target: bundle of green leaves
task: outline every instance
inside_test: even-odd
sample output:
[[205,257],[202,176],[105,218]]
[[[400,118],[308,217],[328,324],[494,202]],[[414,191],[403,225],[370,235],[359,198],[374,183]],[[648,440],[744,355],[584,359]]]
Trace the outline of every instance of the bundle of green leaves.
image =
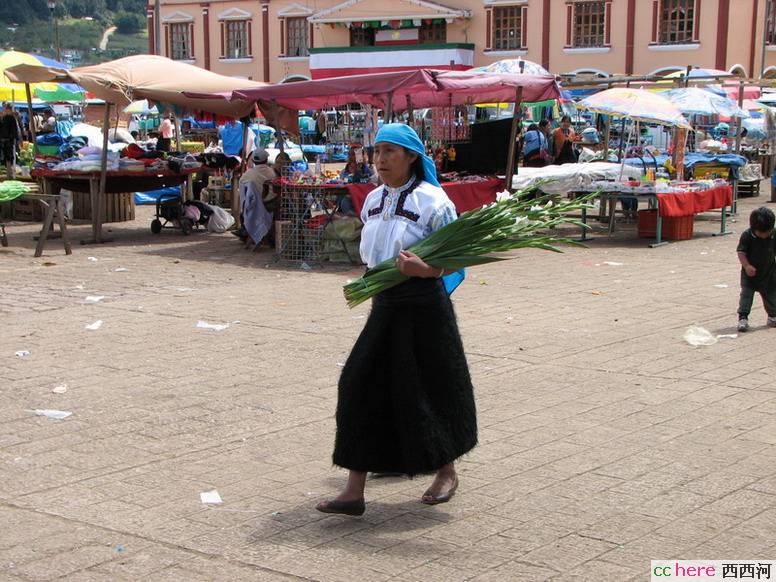
[[[506,260],[514,257],[495,254],[522,248],[535,248],[558,252],[557,244],[580,245],[569,238],[554,236],[546,232],[564,224],[571,224],[586,228],[582,221],[569,215],[588,207],[596,194],[575,199],[555,202],[548,196],[536,198],[529,195],[536,191],[532,189],[512,194],[506,192],[498,193],[496,202],[464,213],[455,221],[433,233],[409,249],[428,264],[436,268],[452,270]],[[406,281],[408,277],[399,271],[394,258],[381,263],[360,278],[345,285],[344,292],[349,307],[354,307],[383,291]]]

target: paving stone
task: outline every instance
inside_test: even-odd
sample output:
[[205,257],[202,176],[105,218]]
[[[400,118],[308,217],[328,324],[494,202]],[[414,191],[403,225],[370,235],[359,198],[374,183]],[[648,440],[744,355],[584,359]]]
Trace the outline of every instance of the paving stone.
[[[347,473],[331,466],[337,377],[370,308],[347,309],[341,301],[341,284],[361,271],[352,266],[316,266],[310,273],[276,263],[270,252],[248,253],[230,235],[153,236],[148,232],[149,208],[139,208],[136,222],[110,225],[115,242],[88,249],[99,261],[87,262],[83,248],[66,257],[54,244],[45,251],[51,267],[32,257],[34,225],[10,224],[11,246],[0,251],[1,320],[0,358],[0,579],[42,579],[56,575],[72,580],[404,580],[643,580],[650,558],[773,558],[776,508],[776,393],[771,362],[776,339],[765,327],[705,348],[690,348],[681,337],[688,326],[700,324],[718,334],[734,331],[738,276],[734,237],[712,237],[716,224],[698,219],[695,238],[649,250],[630,225],[619,225],[612,239],[600,238],[560,255],[526,251],[513,261],[476,268],[453,298],[474,382],[481,444],[458,463],[462,486],[450,504],[427,508],[417,500],[432,478],[368,480],[366,515],[353,519],[316,513],[313,504],[342,487]],[[64,422],[31,416],[36,407],[73,411]],[[236,323],[219,333],[194,329],[198,320]],[[198,494],[215,488],[222,495],[222,505],[203,507]],[[739,232],[758,199],[741,201],[741,216],[730,226]],[[98,318],[106,323],[97,333],[82,328]],[[83,305],[86,295],[105,295],[101,304]],[[74,239],[87,234],[87,225],[72,225]],[[52,387],[67,382],[66,394],[52,394]],[[22,360],[12,354],[26,348],[33,354]],[[757,304],[753,322],[765,316]]]

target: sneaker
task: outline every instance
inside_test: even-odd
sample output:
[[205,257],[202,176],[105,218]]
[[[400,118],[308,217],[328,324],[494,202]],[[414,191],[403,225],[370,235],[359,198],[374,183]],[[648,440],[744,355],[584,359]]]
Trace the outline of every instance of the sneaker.
[[739,318],[737,328],[739,332],[744,332],[748,331],[749,327],[748,319],[746,318]]
[[768,317],[767,320],[767,326],[770,327],[776,327],[776,317]]

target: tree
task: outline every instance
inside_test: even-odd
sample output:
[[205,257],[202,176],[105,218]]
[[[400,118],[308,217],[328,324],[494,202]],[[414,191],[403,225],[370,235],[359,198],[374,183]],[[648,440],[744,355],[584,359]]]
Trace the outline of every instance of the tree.
[[134,34],[140,31],[145,23],[145,19],[141,19],[140,15],[122,12],[116,15],[114,19],[114,24],[116,25],[118,33],[127,34]]

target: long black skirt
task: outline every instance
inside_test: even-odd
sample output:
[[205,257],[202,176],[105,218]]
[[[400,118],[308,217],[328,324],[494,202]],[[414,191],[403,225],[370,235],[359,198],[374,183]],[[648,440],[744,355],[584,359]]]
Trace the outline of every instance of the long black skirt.
[[440,279],[413,278],[374,297],[371,313],[343,369],[338,387],[337,428],[333,458],[334,464],[352,470],[378,472],[396,472],[410,475],[432,473],[470,451],[477,443],[476,411],[471,380],[452,304]]

